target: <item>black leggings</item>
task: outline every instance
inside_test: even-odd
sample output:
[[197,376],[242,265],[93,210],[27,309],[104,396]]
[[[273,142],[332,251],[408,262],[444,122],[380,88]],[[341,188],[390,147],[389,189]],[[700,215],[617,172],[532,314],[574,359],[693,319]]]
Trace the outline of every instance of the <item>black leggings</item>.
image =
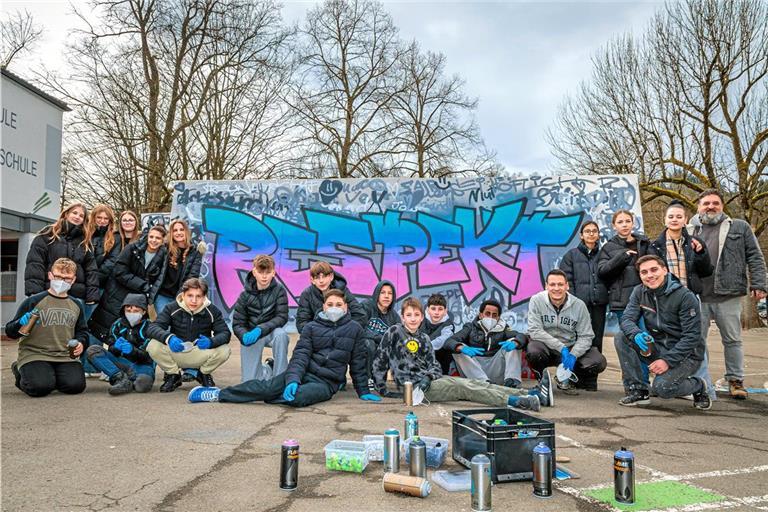
[[84,391],[86,387],[86,382],[83,367],[80,361],[64,362],[33,361],[23,365],[19,369],[20,377],[17,384],[18,388],[31,397],[40,397],[45,396],[56,390],[66,394],[78,394]]

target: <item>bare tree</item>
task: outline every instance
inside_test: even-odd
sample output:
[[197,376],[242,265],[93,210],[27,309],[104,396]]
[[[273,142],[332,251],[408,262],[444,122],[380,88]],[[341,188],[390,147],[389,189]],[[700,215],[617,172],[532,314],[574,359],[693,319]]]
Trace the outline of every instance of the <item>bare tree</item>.
[[[233,111],[238,101],[258,101],[258,91],[247,91],[249,87],[273,83],[253,78],[275,70],[274,56],[288,37],[281,26],[277,5],[270,2],[252,3],[246,0],[97,0],[92,5],[92,14],[79,13],[87,28],[77,32],[77,39],[70,49],[70,75],[64,82],[48,80],[75,109],[76,115],[68,133],[68,147],[78,162],[103,189],[103,195],[119,207],[131,206],[143,211],[167,210],[171,201],[171,180],[210,176],[241,176],[239,153],[260,133],[253,124],[266,118],[257,114],[250,118]],[[242,122],[251,137],[230,138],[232,126]],[[192,155],[203,155],[203,167],[190,165]],[[251,102],[245,110],[259,111]]]
[[445,57],[442,53],[422,52],[414,40],[405,51],[401,53],[397,69],[404,82],[401,92],[395,96],[388,108],[398,128],[398,145],[405,149],[399,167],[412,176],[423,177],[444,176],[461,171],[461,162],[469,155],[475,153],[483,143],[472,114],[477,107],[477,99],[468,97],[463,91],[466,82],[457,75],[445,76]]
[[34,21],[33,17],[26,9],[23,13],[19,11],[6,14],[0,25],[1,37],[0,35],[2,60],[0,66],[7,68],[15,56],[31,50],[39,40],[43,33],[43,29]]
[[688,0],[669,3],[654,17],[643,37],[624,36],[613,41],[593,59],[594,70],[592,79],[562,105],[555,128],[547,135],[562,169],[579,173],[637,173],[647,200],[659,197],[675,198],[693,208],[696,194],[709,187],[720,188],[728,199],[727,212],[743,215],[759,236],[768,226],[768,66],[768,4],[760,0]]
[[309,11],[302,33],[304,44],[301,50],[301,63],[294,89],[289,101],[298,116],[303,130],[296,142],[305,145],[309,165],[331,170],[334,175],[344,178],[379,174],[383,167],[382,160],[387,161],[400,151],[393,137],[392,119],[388,116],[387,107],[400,91],[401,82],[394,72],[397,59],[402,50],[397,29],[380,3],[369,0],[328,0]]

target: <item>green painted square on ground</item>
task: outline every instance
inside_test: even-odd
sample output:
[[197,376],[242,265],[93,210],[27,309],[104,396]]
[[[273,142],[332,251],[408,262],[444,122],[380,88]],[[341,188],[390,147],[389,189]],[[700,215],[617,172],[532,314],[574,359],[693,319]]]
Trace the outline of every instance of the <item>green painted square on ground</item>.
[[607,503],[622,510],[636,511],[662,509],[704,503],[723,501],[726,497],[718,494],[705,491],[677,481],[662,481],[658,482],[640,483],[636,485],[636,499],[635,504],[629,505],[616,502],[614,498],[614,487],[587,490],[585,494],[599,501]]

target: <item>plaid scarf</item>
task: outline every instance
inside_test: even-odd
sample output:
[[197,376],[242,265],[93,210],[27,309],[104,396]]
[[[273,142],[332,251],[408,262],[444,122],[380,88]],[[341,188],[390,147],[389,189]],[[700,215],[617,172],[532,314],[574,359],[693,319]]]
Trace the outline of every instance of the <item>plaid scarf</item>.
[[669,271],[678,278],[680,282],[683,286],[687,287],[687,272],[684,245],[684,238],[682,237],[676,241],[670,238],[666,238],[666,258]]

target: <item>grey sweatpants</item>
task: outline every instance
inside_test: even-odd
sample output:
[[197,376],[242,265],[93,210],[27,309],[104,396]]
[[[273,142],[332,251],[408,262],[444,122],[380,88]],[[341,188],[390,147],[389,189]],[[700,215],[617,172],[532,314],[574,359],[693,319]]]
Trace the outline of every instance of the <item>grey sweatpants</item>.
[[528,391],[524,389],[512,388],[490,384],[482,380],[469,379],[458,377],[444,376],[433,381],[424,397],[431,402],[460,401],[470,401],[493,406],[507,406],[509,396],[528,396]]
[[490,357],[477,356],[475,357],[470,357],[463,354],[453,354],[454,360],[459,371],[462,376],[468,379],[472,379],[487,380],[495,384],[503,384],[505,379],[514,379],[521,382],[521,359],[520,350],[507,351],[500,349],[497,353]]
[[[245,382],[251,380],[267,380],[282,373],[287,369],[288,361],[288,353],[289,337],[283,328],[276,328],[269,334],[260,338],[256,343],[250,346],[241,345],[241,382]],[[271,347],[274,361],[274,368],[270,368],[268,365],[262,362],[262,355],[265,347]]]

